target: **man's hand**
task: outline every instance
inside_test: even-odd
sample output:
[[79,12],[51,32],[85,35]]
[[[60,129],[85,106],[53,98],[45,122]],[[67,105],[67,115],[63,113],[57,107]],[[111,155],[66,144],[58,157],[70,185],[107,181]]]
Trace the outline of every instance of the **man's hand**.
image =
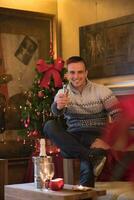
[[66,107],[67,107],[67,105],[69,101],[68,95],[63,93],[61,93],[57,95],[55,99],[55,101],[57,104],[57,109],[60,110]]
[[93,144],[89,147],[92,148],[99,148],[106,149],[106,150],[111,148],[110,145],[109,145],[102,140],[98,138],[92,143]]

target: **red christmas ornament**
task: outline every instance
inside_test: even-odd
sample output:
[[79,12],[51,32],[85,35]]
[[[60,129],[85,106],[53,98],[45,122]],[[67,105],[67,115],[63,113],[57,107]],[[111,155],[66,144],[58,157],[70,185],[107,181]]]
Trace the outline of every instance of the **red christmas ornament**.
[[28,125],[25,121],[24,125],[26,129],[28,126]]
[[32,131],[31,130],[28,134],[28,137],[38,137],[39,136],[39,132],[36,130]]
[[34,136],[38,136],[39,134],[37,130],[34,130],[32,134]]
[[42,98],[43,96],[44,98],[44,93],[41,91],[38,92],[38,97]]
[[64,185],[64,181],[63,178],[55,178],[57,179],[50,180],[49,186],[51,190],[57,191],[62,189]]
[[27,123],[29,126],[30,121],[30,117],[28,117],[27,119]]
[[30,137],[34,134],[33,133],[32,131],[28,133],[28,137]]

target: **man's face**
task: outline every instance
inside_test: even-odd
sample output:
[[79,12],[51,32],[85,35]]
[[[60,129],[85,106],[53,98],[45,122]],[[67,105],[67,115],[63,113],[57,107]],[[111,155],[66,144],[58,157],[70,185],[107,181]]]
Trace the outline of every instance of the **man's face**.
[[68,76],[69,80],[76,89],[81,90],[86,83],[86,80],[88,72],[87,71],[84,64],[85,63],[79,62],[75,63],[72,63],[68,64],[67,69],[68,67]]

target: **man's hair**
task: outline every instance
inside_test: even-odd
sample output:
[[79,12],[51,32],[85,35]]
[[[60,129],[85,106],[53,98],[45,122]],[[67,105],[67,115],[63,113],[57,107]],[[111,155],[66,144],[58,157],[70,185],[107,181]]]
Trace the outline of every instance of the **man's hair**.
[[84,59],[82,57],[78,56],[71,56],[73,57],[69,57],[66,61],[67,66],[68,65],[72,63],[76,63],[81,62],[84,64],[86,69],[87,69],[86,63]]

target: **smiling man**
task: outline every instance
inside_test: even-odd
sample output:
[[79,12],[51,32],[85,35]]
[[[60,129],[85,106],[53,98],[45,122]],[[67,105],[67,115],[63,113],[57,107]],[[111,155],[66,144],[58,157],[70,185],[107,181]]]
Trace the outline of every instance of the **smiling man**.
[[[87,79],[88,73],[85,61],[80,57],[78,56],[74,56],[69,58],[66,62],[68,71],[68,75],[69,83],[66,90],[60,89],[55,97],[54,101],[52,105],[52,110],[55,115],[64,115],[66,126],[65,128],[60,120],[53,120],[49,121],[45,124],[44,131],[45,136],[48,136],[61,150],[63,157],[70,158],[76,158],[80,159],[80,185],[87,186],[94,186],[95,176],[99,174],[103,167],[105,159],[106,161],[107,149],[110,147],[101,140],[101,136],[108,119],[109,114],[114,122],[117,119],[120,113],[119,103],[117,99],[107,87],[92,82]],[[101,147],[104,146],[105,148]]]

